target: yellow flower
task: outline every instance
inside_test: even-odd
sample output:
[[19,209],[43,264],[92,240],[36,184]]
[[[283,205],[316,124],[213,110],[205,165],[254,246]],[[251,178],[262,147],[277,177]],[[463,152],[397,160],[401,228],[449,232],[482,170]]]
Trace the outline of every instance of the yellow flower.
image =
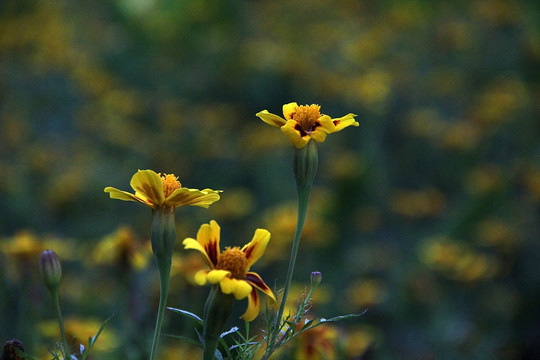
[[355,114],[350,113],[340,118],[333,119],[329,116],[320,113],[320,106],[315,104],[299,106],[296,102],[294,102],[283,105],[283,112],[284,118],[264,110],[256,114],[263,121],[272,126],[281,128],[281,131],[286,135],[296,148],[303,148],[312,139],[320,142],[324,142],[327,134],[337,132],[349,126],[359,126],[359,123],[354,120]]
[[260,307],[260,299],[257,290],[261,291],[270,297],[272,301],[276,302],[274,294],[257,273],[248,271],[253,264],[263,255],[270,238],[270,233],[264,229],[257,229],[251,241],[243,247],[227,247],[222,253],[220,249],[220,226],[213,220],[208,224],[203,224],[198,231],[196,240],[192,238],[186,238],[183,242],[184,248],[198,250],[211,270],[201,270],[196,273],[195,278],[196,283],[200,285],[211,284],[219,284],[221,291],[225,294],[232,294],[237,301],[248,297],[248,307],[242,318],[247,321],[252,321],[257,317]]
[[136,201],[148,206],[155,210],[160,209],[163,211],[173,211],[176,207],[189,205],[207,208],[213,203],[220,199],[219,191],[208,189],[201,190],[185,188],[182,187],[177,177],[172,174],[162,175],[151,170],[139,170],[132,178],[130,183],[131,187],[135,190],[134,194],[111,187],[106,187],[104,191],[110,194],[110,198],[128,201]]

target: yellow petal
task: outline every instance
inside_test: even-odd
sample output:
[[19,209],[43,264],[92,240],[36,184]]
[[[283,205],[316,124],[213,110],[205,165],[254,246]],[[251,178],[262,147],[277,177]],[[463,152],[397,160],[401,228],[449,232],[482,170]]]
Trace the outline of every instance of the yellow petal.
[[253,288],[248,298],[248,306],[245,313],[240,317],[249,322],[252,321],[258,316],[260,307],[260,299],[257,290]]
[[335,128],[334,132],[340,131],[345,128],[352,125],[352,126],[359,127],[359,123],[353,118],[358,115],[350,113],[345,116],[340,118],[332,119]]
[[136,196],[139,192],[154,205],[159,206],[163,204],[164,200],[163,183],[159,175],[152,170],[139,170],[132,178],[130,184],[132,188],[136,191]]
[[195,278],[194,279],[197,284],[201,286],[205,285],[207,282],[207,274],[210,272],[207,270],[200,270],[195,274]]
[[220,285],[221,291],[225,294],[233,294],[236,300],[241,300],[248,296],[252,291],[252,286],[243,280],[236,279],[225,277],[220,281]]
[[271,235],[269,231],[265,229],[256,229],[253,237],[251,241],[242,248],[242,251],[245,253],[247,261],[247,269],[249,269],[263,254],[265,250],[270,239]]
[[296,124],[297,125],[296,121],[292,120],[288,120],[286,124],[281,128],[282,133],[289,138],[291,142],[296,148],[300,148],[304,147],[308,143],[310,139],[309,135],[302,137],[299,131],[295,129]]
[[321,127],[317,128],[317,130],[319,129],[323,130],[327,133],[331,133],[336,131],[335,126],[333,120],[327,115],[322,115],[318,120],[319,124],[320,122]]
[[224,270],[211,270],[207,275],[207,279],[209,283],[213,284],[217,284],[217,283],[222,281],[223,280],[229,275],[230,275],[230,271]]
[[150,206],[154,205],[146,200],[128,192],[117,189],[113,187],[107,187],[103,190],[108,193],[109,193],[111,199],[117,199],[127,201],[136,201],[144,204]]
[[282,118],[274,114],[270,113],[266,110],[264,110],[256,114],[257,118],[258,117],[266,123],[272,126],[276,127],[280,127],[284,125],[286,121]]
[[326,138],[327,133],[323,127],[321,126],[322,127],[318,127],[310,134],[311,138],[319,142],[324,142]]
[[164,202],[166,206],[171,206],[175,207],[182,206],[197,206],[207,208],[214,202],[219,200],[221,198],[218,194],[219,191],[215,191],[210,189],[207,189],[203,191],[196,189],[183,188],[179,188],[174,191],[167,198]]
[[297,111],[298,105],[296,102],[293,102],[283,105],[283,113],[286,120],[290,120],[292,119],[292,115]]
[[210,268],[214,268],[215,264],[213,264],[203,245],[202,245],[196,240],[192,238],[185,238],[182,243],[184,247],[184,249],[193,249],[199,251],[203,257],[203,258],[207,264]]

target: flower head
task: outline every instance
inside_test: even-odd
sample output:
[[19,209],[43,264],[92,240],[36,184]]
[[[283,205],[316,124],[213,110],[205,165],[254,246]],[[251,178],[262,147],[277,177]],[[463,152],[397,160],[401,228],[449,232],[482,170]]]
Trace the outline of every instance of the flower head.
[[268,295],[272,301],[276,301],[273,293],[257,273],[249,271],[250,267],[263,255],[270,238],[270,233],[264,229],[257,229],[251,241],[241,248],[237,247],[228,247],[222,252],[220,248],[220,226],[213,220],[208,224],[203,224],[197,234],[197,239],[187,238],[183,241],[184,248],[198,250],[211,270],[201,270],[195,274],[195,282],[200,285],[211,284],[219,284],[221,291],[225,294],[232,294],[238,300],[248,297],[248,306],[246,311],[241,317],[247,321],[252,321],[257,317],[260,307],[259,290]]
[[132,178],[130,183],[131,187],[135,190],[134,194],[111,187],[106,187],[104,191],[110,194],[110,198],[128,201],[136,201],[148,206],[155,210],[160,209],[164,211],[172,211],[179,206],[186,206],[190,205],[208,208],[211,204],[220,199],[219,192],[211,189],[197,190],[182,187],[177,177],[172,174],[168,174],[162,175],[151,170],[139,170]]
[[355,115],[350,113],[340,118],[333,119],[329,116],[320,113],[320,106],[315,104],[309,105],[299,105],[295,102],[293,102],[283,105],[283,112],[284,118],[264,110],[256,114],[263,121],[272,126],[281,128],[281,130],[297,148],[302,148],[312,139],[320,142],[324,142],[327,134],[337,132],[351,125],[359,127],[359,123],[354,120]]

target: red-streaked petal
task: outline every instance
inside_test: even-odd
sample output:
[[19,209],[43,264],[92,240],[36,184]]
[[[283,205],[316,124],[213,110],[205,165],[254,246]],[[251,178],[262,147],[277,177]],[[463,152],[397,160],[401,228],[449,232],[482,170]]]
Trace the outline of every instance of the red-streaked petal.
[[200,228],[197,234],[197,241],[202,245],[210,260],[214,269],[217,265],[218,259],[220,252],[220,228],[218,224],[212,219],[209,224],[203,224]]
[[275,303],[276,303],[276,299],[272,291],[268,286],[257,273],[251,272],[247,272],[246,275],[245,280],[258,289],[264,293]]
[[252,321],[258,316],[260,307],[260,299],[257,291],[256,288],[253,288],[248,298],[248,306],[244,314],[240,317],[249,322]]
[[193,249],[199,251],[203,257],[203,258],[207,264],[210,268],[214,268],[214,266],[203,245],[202,245],[196,240],[192,238],[185,238],[182,243],[184,247],[184,249]]
[[164,203],[163,183],[160,177],[157,173],[152,170],[139,170],[132,178],[130,184],[132,188],[136,191],[136,195],[140,193],[154,205],[159,206]]
[[263,254],[265,250],[270,239],[271,234],[268,230],[264,229],[256,229],[253,237],[251,241],[242,248],[242,250],[245,254],[248,262],[247,265],[247,269],[249,269]]

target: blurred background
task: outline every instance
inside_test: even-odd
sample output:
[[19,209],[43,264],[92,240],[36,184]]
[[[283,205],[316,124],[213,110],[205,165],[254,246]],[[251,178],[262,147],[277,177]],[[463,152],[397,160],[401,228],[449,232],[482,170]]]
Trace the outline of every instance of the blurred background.
[[[253,268],[272,286],[283,287],[296,217],[295,189],[291,168],[292,146],[280,132],[254,116],[263,109],[280,115],[284,103],[321,104],[322,112],[336,118],[354,112],[360,125],[330,136],[319,147],[320,161],[295,274],[295,295],[305,291],[311,270],[322,271],[323,281],[310,310],[313,317],[330,317],[369,309],[362,317],[319,328],[282,352],[282,358],[336,359],[531,359],[540,357],[540,245],[539,241],[540,179],[539,113],[540,7],[532,1],[292,0],[251,1],[187,0],[22,1],[1,0],[0,15],[0,343],[18,337],[31,355],[44,360],[59,338],[51,301],[39,277],[37,262],[40,251],[51,247],[61,256],[64,273],[61,298],[69,338],[74,346],[87,340],[111,314],[115,314],[95,347],[94,359],[145,359],[149,347],[159,292],[155,267],[148,243],[151,211],[140,204],[111,200],[102,190],[109,185],[128,191],[130,178],[139,168],[177,174],[184,187],[223,189],[222,199],[209,208],[177,208],[177,242],[169,305],[200,314],[208,288],[193,286],[192,275],[203,266],[198,254],[181,249],[180,240],[194,236],[201,224],[215,218],[222,227],[222,246],[244,245],[258,227],[267,228],[273,235],[266,254]],[[165,318],[162,359],[198,358],[198,349],[172,336],[195,336],[192,322],[171,312]],[[246,304],[235,306],[234,326]],[[260,319],[251,325],[252,333],[263,325]]]

